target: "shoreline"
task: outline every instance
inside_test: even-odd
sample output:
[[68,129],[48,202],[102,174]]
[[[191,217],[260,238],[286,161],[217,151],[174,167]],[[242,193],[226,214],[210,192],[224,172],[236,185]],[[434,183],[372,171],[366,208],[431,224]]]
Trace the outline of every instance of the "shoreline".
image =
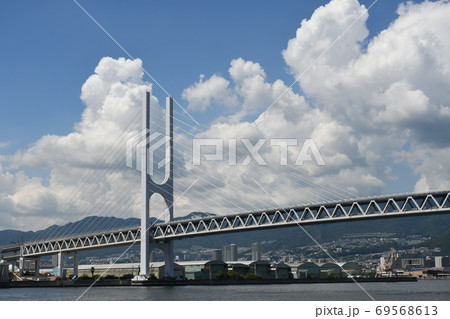
[[210,286],[219,285],[265,285],[288,284],[294,284],[351,283],[355,281],[359,283],[376,282],[416,282],[419,280],[414,277],[392,277],[390,278],[357,278],[327,279],[270,279],[248,280],[160,280],[136,282],[129,280],[100,280],[96,282],[93,280],[80,280],[74,281],[66,280],[44,281],[14,281],[1,283],[0,288],[30,288],[39,287],[43,288],[50,287],[88,287],[92,285],[96,287],[119,287],[166,286],[187,286],[206,285]]

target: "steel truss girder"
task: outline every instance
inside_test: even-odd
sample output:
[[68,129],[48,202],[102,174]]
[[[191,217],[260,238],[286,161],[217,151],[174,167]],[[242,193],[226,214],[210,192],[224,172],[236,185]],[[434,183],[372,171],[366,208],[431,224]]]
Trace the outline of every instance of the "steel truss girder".
[[331,222],[344,222],[368,219],[402,217],[420,215],[432,215],[444,213],[450,213],[450,192],[436,192],[432,193],[410,194],[366,198],[346,201],[340,201],[269,210],[222,216],[218,216],[159,224],[152,228],[152,237],[157,240],[180,238],[207,235],[228,232],[246,231],[267,228],[283,227],[324,223]]
[[39,256],[55,254],[60,252],[79,251],[83,250],[105,248],[113,246],[127,245],[140,242],[140,236],[141,232],[139,227],[129,228],[120,230],[116,230],[108,232],[87,234],[79,236],[56,239],[33,243],[24,243],[23,250],[23,257],[41,255]]
[[[178,239],[189,237],[219,234],[229,232],[245,231],[301,225],[307,225],[332,222],[344,222],[382,218],[389,218],[450,213],[450,191],[413,194],[394,195],[324,203],[261,211],[250,212],[224,216],[214,216],[203,218],[175,221],[153,225],[150,229],[150,235],[153,241],[162,241],[166,239]],[[23,256],[49,255],[61,252],[95,249],[124,245],[140,242],[140,230],[138,226],[104,232],[73,236],[34,243],[24,243],[23,250]]]

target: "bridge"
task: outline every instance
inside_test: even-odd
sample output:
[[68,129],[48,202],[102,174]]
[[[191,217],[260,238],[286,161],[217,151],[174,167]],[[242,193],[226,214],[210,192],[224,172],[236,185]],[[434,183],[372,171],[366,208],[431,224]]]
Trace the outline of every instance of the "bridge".
[[[285,227],[291,227],[336,222],[346,222],[373,219],[428,215],[436,215],[450,213],[450,192],[418,193],[364,198],[339,202],[333,202],[242,213],[230,215],[214,216],[159,223],[151,226],[148,230],[153,241],[164,242],[168,240],[227,233]],[[136,226],[99,232],[76,235],[30,243],[24,243],[22,247],[22,257],[33,257],[56,254],[60,252],[69,252],[128,245],[141,242],[141,226]],[[10,247],[4,247],[3,252],[17,251],[21,248],[18,244]]]
[[[74,275],[77,274],[78,261],[77,252],[81,251],[136,244],[140,244],[141,254],[140,274],[134,280],[147,280],[149,273],[149,256],[151,251],[157,247],[165,253],[166,276],[173,276],[173,240],[191,237],[286,227],[298,227],[317,224],[418,216],[438,215],[450,213],[450,191],[426,192],[372,197],[319,203],[290,207],[282,207],[266,210],[254,211],[225,215],[214,215],[206,217],[173,221],[173,177],[172,173],[173,147],[172,99],[168,98],[166,104],[166,135],[171,138],[167,140],[166,157],[168,164],[166,168],[166,176],[163,182],[158,184],[152,180],[148,173],[149,121],[150,94],[147,92],[143,113],[143,128],[146,132],[140,144],[142,148],[141,175],[142,204],[141,225],[136,226],[35,241],[2,248],[2,254],[6,254],[5,259],[19,260],[19,267],[23,270],[24,260],[29,259],[35,260],[36,271],[39,271],[40,256],[57,255],[59,275],[63,266],[63,256],[74,255]],[[149,210],[150,197],[156,193],[162,195],[167,206],[164,221],[150,225]]]

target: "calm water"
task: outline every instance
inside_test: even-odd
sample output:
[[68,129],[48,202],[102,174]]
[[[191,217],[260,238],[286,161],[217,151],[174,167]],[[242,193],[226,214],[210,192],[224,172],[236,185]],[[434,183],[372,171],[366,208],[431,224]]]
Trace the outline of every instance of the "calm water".
[[[95,287],[90,289],[81,300],[128,300],[167,301],[174,300],[178,301],[197,300],[203,301],[214,300],[219,301],[248,300],[263,301],[261,300],[282,301],[288,300],[307,301],[334,300],[358,300],[365,301],[370,299],[355,283],[338,283],[336,284],[301,284],[279,285],[248,285],[226,286],[192,286],[170,287]],[[378,301],[394,300],[399,301],[422,300],[437,300],[450,301],[450,280],[431,281],[388,283],[364,283],[360,285]],[[16,288],[0,289],[0,300],[75,300],[87,289],[79,287],[69,288]]]

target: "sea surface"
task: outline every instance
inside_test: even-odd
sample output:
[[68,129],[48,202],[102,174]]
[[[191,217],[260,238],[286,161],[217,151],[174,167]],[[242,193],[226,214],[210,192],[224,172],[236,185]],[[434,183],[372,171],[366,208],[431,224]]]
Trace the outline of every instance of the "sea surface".
[[8,288],[0,289],[0,301],[19,301],[23,300],[34,301],[47,301],[60,300],[69,301],[76,300],[81,296],[80,300],[103,301],[187,301],[195,300],[200,301],[295,301],[349,301],[353,300],[370,301],[369,293],[376,301],[410,301],[419,300],[450,301],[450,280],[422,280],[417,282],[369,283],[360,283],[361,287],[354,283],[312,284],[252,285],[204,286],[152,287],[95,287],[88,289],[84,287],[25,288]]

